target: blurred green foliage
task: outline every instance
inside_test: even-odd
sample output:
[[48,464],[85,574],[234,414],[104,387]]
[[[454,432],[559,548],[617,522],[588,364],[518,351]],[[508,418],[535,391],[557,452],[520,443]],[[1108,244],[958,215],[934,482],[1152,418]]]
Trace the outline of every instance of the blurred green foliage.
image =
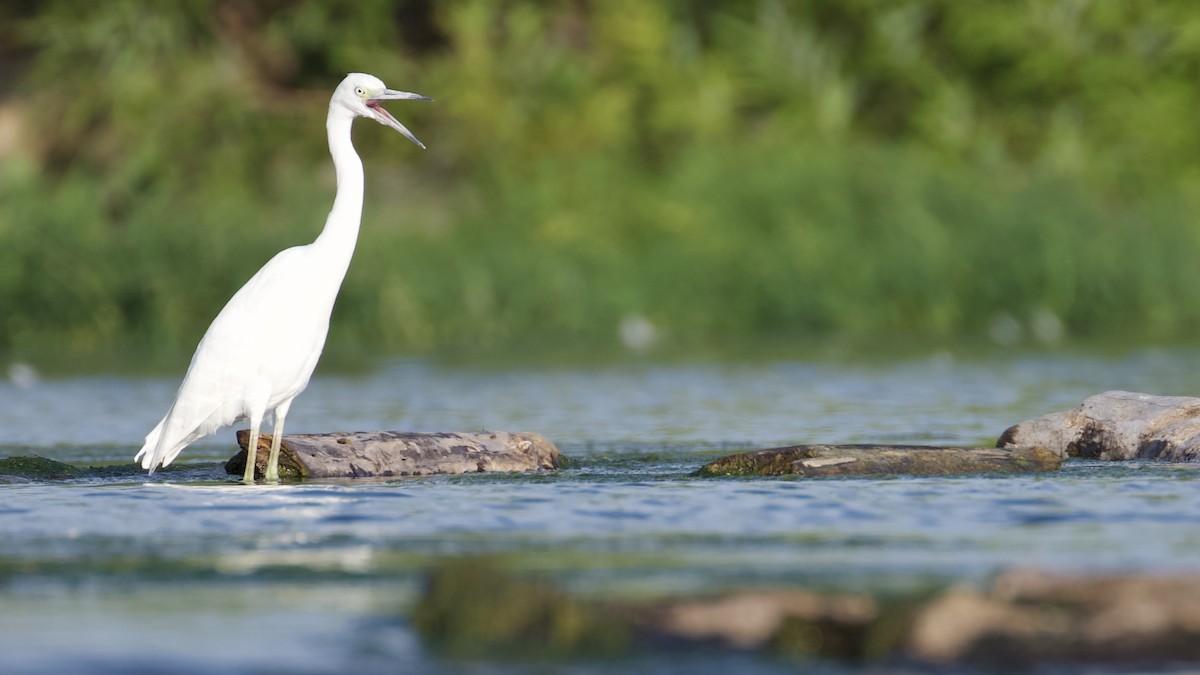
[[699,0],[443,1],[74,2],[59,0],[0,8],[0,106],[23,112],[26,151],[0,154],[0,351],[189,350],[227,298],[275,251],[315,238],[333,195],[322,124],[329,92],[346,71],[362,70],[437,100],[390,107],[430,148],[422,154],[398,135],[360,121],[354,133],[367,170],[367,199],[360,245],[333,318],[331,348],[418,352],[443,348],[479,350],[533,343],[612,343],[623,316],[648,316],[672,345],[783,336],[896,335],[941,339],[984,336],[999,316],[1029,328],[1043,318],[1075,337],[1123,334],[1136,339],[1183,339],[1200,327],[1200,6],[1190,0],[829,0],[708,3]]

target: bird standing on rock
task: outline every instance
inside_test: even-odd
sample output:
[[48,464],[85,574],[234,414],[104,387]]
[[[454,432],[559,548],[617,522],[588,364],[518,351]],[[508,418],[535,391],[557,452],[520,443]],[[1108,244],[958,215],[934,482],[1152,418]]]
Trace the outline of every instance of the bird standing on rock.
[[274,416],[274,427],[265,480],[278,481],[278,453],[285,419],[293,399],[305,389],[323,350],[332,309],[352,256],[360,227],[364,189],[363,165],[351,142],[352,120],[363,116],[395,129],[421,148],[426,146],[379,104],[387,100],[431,100],[422,95],[388,89],[381,80],[369,74],[351,73],[338,85],[331,97],[326,125],[337,185],[335,200],[321,234],[311,244],[289,248],[275,255],[228,301],[201,339],[173,404],[158,425],[146,436],[144,445],[134,458],[151,473],[174,460],[187,445],[241,419],[249,419],[250,429],[244,483],[253,484],[260,426],[268,412]]

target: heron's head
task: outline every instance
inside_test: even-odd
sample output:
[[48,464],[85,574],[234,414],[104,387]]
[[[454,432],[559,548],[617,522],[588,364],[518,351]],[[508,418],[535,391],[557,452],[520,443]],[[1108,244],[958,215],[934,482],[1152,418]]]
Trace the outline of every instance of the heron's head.
[[409,130],[380,105],[383,100],[432,100],[427,97],[414,93],[389,89],[385,85],[379,78],[365,73],[350,73],[336,88],[331,100],[331,106],[341,106],[353,115],[369,118],[398,131],[421,148],[426,148]]

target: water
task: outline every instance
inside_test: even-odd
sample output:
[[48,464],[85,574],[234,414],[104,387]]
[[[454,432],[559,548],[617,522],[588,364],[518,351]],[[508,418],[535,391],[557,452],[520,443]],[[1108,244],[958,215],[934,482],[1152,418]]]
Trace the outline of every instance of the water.
[[[1200,570],[1200,472],[1193,466],[1069,462],[1060,473],[1042,476],[802,480],[700,480],[688,475],[707,459],[736,450],[804,442],[988,445],[1014,421],[1075,406],[1087,396],[1113,387],[1166,394],[1196,394],[1200,352],[1144,350],[1116,356],[1035,354],[957,360],[947,352],[889,362],[767,362],[613,365],[589,367],[454,367],[417,359],[388,362],[369,375],[318,377],[293,408],[288,431],[527,429],[548,435],[573,462],[569,469],[541,475],[481,475],[248,487],[232,484],[218,464],[234,452],[230,430],[186,449],[182,473],[0,486],[0,669],[4,672],[423,672],[449,667],[425,650],[406,622],[424,570],[446,555],[494,553],[583,593],[641,598],[761,584],[800,583],[835,589],[906,590],[953,582],[980,582],[1001,568],[1022,565],[1077,572]],[[127,463],[179,384],[171,378],[80,377],[42,380],[27,388],[0,382],[0,456],[33,453],[76,464]],[[787,666],[757,656],[683,656],[614,665],[575,664],[577,671],[771,672]]]

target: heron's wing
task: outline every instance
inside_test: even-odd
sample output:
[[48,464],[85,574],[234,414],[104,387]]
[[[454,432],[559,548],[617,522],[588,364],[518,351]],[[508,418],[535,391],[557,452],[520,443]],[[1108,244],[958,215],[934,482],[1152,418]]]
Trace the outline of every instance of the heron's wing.
[[[148,469],[166,466],[189,444],[248,414],[251,403],[266,406],[280,396],[271,389],[279,386],[280,374],[264,368],[274,363],[283,363],[272,370],[307,370],[291,374],[300,383],[284,387],[283,396],[291,397],[307,383],[312,367],[290,352],[312,350],[311,346],[294,344],[293,333],[281,334],[289,339],[280,341],[280,334],[273,331],[279,309],[303,307],[306,257],[306,247],[293,247],[278,253],[238,290],[213,321],[198,345],[174,402],[167,414],[145,439],[145,444],[136,457]],[[248,401],[248,392],[261,391],[265,386],[268,400]],[[318,355],[325,336],[322,329],[316,349]]]

